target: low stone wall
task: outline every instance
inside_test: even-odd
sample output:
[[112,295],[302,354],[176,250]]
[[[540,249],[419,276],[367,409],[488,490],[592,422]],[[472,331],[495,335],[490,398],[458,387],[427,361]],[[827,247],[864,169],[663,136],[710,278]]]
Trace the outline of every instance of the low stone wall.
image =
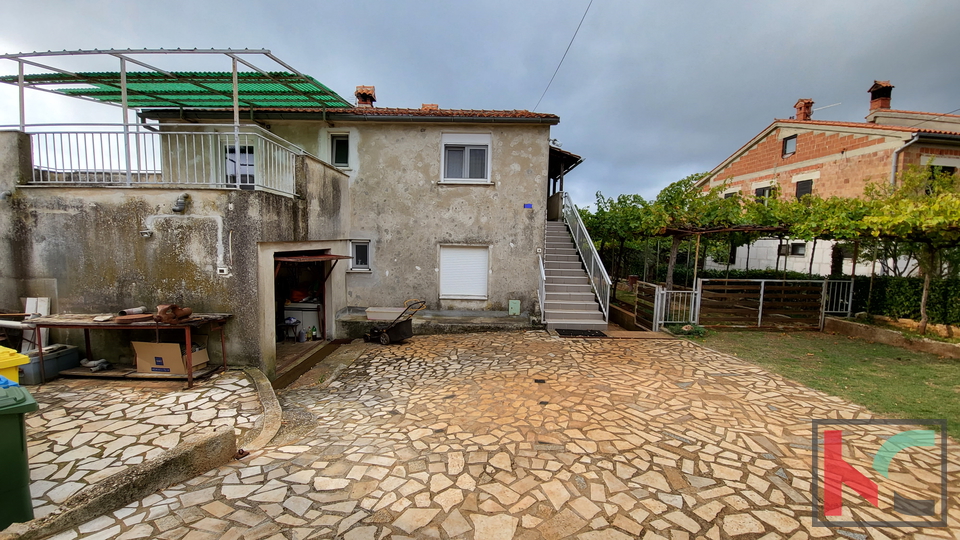
[[79,492],[68,499],[53,514],[25,523],[14,523],[0,533],[0,540],[30,540],[42,538],[75,526],[139,500],[156,491],[192,478],[232,460],[237,452],[234,430],[229,426],[220,426],[212,430],[188,436],[179,446],[159,457],[125,469]]
[[836,318],[826,317],[823,331],[860,338],[871,342],[887,344],[915,351],[924,352],[940,356],[960,359],[960,345],[935,341],[923,338],[910,338],[896,331]]
[[609,316],[609,320],[628,331],[643,331],[644,329],[636,325],[634,314],[630,311],[611,304],[609,307],[610,311]]

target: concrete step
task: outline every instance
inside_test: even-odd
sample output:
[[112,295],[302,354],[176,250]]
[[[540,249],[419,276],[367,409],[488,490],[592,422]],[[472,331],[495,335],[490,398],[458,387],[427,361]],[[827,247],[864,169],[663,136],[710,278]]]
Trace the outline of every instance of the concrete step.
[[589,321],[598,320],[603,321],[603,313],[598,310],[594,311],[568,310],[554,310],[545,308],[544,310],[545,320],[549,321],[564,320],[576,320]]
[[548,251],[552,249],[572,249],[576,250],[576,246],[571,240],[564,241],[547,239],[545,245],[545,246]]
[[599,305],[594,301],[559,300],[547,298],[544,304],[544,310],[548,312],[557,311],[579,311],[591,313],[594,311],[599,311]]
[[550,330],[564,329],[569,330],[590,330],[607,331],[607,323],[603,321],[589,321],[567,320],[559,320],[557,321],[550,321],[546,322],[547,329]]
[[592,292],[591,284],[586,277],[574,277],[570,278],[560,277],[548,277],[545,286],[546,292]]
[[543,262],[546,270],[583,270],[582,266],[579,260],[571,261],[564,261],[548,260]]
[[552,301],[564,301],[587,302],[595,302],[595,294],[588,289],[586,292],[564,292],[546,291],[545,301],[549,302]]
[[579,260],[579,254],[575,247],[548,247],[545,251],[545,255],[554,255],[571,256],[575,257]]
[[549,283],[551,277],[577,277],[586,276],[585,271],[580,268],[572,269],[559,269],[545,268],[545,274]]
[[579,264],[580,260],[578,255],[576,253],[568,254],[560,254],[548,252],[545,256],[544,260],[547,262],[557,261],[560,262],[576,262]]

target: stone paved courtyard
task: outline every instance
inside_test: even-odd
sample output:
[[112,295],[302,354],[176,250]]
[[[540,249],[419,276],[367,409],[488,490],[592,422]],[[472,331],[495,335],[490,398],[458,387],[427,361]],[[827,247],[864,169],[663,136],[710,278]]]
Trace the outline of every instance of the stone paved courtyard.
[[31,469],[31,492],[36,517],[43,517],[80,489],[176,446],[190,432],[220,425],[231,425],[241,440],[260,417],[262,410],[253,384],[239,371],[200,381],[192,390],[181,390],[182,382],[149,381],[132,384],[128,381],[85,379],[61,379],[44,385],[27,387],[41,408],[26,418],[29,460]]
[[[354,540],[433,538],[555,540],[753,538],[950,538],[952,529],[813,528],[810,514],[811,418],[870,418],[864,409],[785,380],[753,365],[681,340],[599,340],[555,338],[543,332],[418,336],[402,345],[371,348],[326,389],[307,387],[280,393],[285,410],[315,417],[316,428],[297,440],[268,448],[59,535],[54,538],[229,540],[332,538]],[[938,480],[925,462],[891,466],[891,482],[881,485],[880,502],[889,506],[893,485],[901,494],[922,495]],[[897,431],[877,425],[866,436],[847,443],[852,460]],[[960,454],[951,447],[949,457],[951,523],[957,523]],[[883,519],[882,512],[849,496],[846,517],[853,519]]]

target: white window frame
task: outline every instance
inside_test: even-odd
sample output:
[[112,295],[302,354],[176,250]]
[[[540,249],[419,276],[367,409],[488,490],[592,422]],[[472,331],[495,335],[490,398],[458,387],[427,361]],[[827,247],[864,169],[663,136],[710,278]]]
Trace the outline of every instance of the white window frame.
[[[256,184],[256,152],[255,145],[251,144],[240,144],[239,146],[232,144],[226,144],[224,147],[224,154],[225,180],[228,185],[235,185],[247,189],[253,189]],[[236,158],[236,150],[239,150],[240,159]]]
[[[492,184],[491,156],[492,152],[492,135],[488,133],[442,133],[441,138],[441,146],[440,151],[441,157],[440,184]],[[467,150],[481,147],[485,149],[485,178],[446,178],[447,166],[447,147],[463,147]],[[468,152],[464,154],[465,167],[469,162]]]
[[[489,297],[491,256],[490,251],[491,246],[487,245],[467,244],[440,244],[438,247],[437,257],[438,265],[438,294],[440,299],[461,300],[487,300]],[[475,295],[455,293],[449,293],[445,294],[443,290],[443,257],[442,252],[444,248],[451,248],[486,249],[486,254],[487,264],[484,270],[484,275],[486,279],[484,295]]]
[[[349,132],[329,132],[330,164],[337,168],[346,169],[351,169],[350,150],[350,136]],[[336,154],[336,147],[335,140],[344,140],[347,146],[347,159],[346,163],[337,163],[335,158]]]
[[[350,240],[350,255],[351,255],[349,271],[354,272],[372,272],[372,257],[371,240]],[[366,245],[367,249],[367,265],[357,265],[356,260],[356,247],[359,245]]]

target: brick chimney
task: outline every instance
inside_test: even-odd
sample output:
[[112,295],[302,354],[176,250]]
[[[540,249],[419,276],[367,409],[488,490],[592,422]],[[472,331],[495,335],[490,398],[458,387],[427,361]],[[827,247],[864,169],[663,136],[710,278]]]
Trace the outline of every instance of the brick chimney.
[[421,107],[422,110],[431,110],[436,111],[434,110],[439,110],[438,104],[433,104],[423,103]]
[[812,109],[814,101],[810,99],[799,99],[795,105],[796,112],[795,119],[801,121],[812,120]]
[[355,96],[357,100],[357,107],[374,107],[374,102],[376,101],[375,86],[356,86]]
[[868,91],[871,93],[870,111],[872,112],[879,109],[890,109],[891,101],[891,94],[894,87],[889,81],[875,81]]

